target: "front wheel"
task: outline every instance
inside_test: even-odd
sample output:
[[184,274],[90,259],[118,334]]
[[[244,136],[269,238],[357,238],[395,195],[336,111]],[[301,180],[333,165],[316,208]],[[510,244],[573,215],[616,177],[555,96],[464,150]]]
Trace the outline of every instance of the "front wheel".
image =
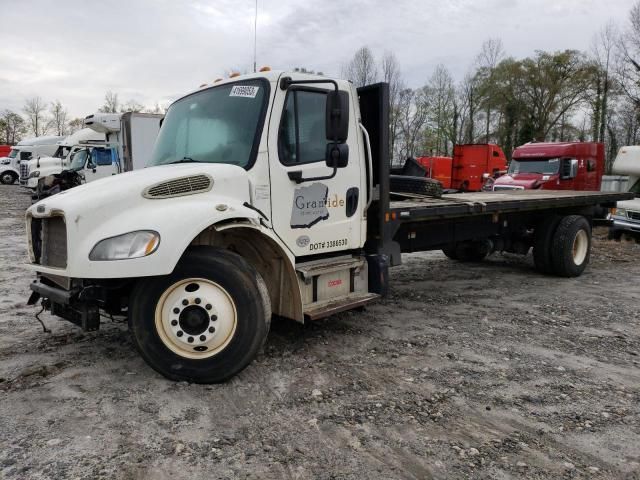
[[10,171],[7,171],[0,174],[0,181],[2,184],[9,185],[14,184],[18,177],[15,173]]
[[271,308],[263,279],[242,257],[229,251],[207,247],[196,247],[186,253],[171,275],[141,279],[133,292],[130,304],[130,326],[135,344],[146,362],[157,371],[169,379],[199,383],[215,383],[227,380],[245,368],[257,354],[267,335],[271,316]]

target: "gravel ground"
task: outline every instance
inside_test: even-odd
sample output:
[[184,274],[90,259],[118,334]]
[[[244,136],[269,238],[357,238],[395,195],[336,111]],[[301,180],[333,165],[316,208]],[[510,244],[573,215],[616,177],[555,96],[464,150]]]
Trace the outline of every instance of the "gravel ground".
[[99,332],[86,333],[45,313],[42,318],[53,333],[43,333],[26,301],[31,274],[25,267],[23,213],[30,199],[16,187],[1,186],[0,205],[5,213],[0,223],[0,479],[37,479],[328,478],[640,478],[640,263],[640,244],[607,242],[604,230],[597,230],[591,265],[579,279],[546,278],[533,271],[531,258],[496,254],[482,264],[458,264],[437,253],[407,255],[403,266],[392,270],[392,294],[384,301],[361,312],[349,312],[307,326],[275,319],[263,354],[241,374],[224,385],[206,386],[169,382],[149,368],[135,352],[124,324],[106,321]]

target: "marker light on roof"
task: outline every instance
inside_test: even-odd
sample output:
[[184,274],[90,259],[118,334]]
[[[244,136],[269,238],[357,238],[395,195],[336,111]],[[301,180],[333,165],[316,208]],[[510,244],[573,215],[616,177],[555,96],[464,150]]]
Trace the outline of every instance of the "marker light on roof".
[[205,82],[203,85],[202,83],[199,87],[199,88],[203,88],[207,86],[207,85]]
[[229,78],[234,78],[240,76],[240,73],[238,72],[234,72],[229,75]]
[[260,68],[259,72],[267,72],[271,71],[271,68],[268,66],[262,66],[264,67]]
[[223,80],[223,78],[219,78],[215,79],[213,83],[217,83]]

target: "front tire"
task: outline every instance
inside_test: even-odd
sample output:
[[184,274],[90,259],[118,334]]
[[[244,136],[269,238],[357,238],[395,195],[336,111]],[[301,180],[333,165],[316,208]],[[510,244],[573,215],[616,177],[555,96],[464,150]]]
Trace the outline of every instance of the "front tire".
[[10,171],[7,171],[0,174],[0,183],[7,185],[11,185],[15,183],[18,178],[16,174],[15,173]]
[[129,322],[134,341],[143,358],[154,369],[169,379],[199,383],[216,383],[225,381],[240,372],[254,359],[267,336],[271,314],[270,303],[263,280],[254,268],[238,255],[225,250],[208,247],[196,247],[187,251],[171,275],[159,277],[142,278],[138,283],[131,297]]

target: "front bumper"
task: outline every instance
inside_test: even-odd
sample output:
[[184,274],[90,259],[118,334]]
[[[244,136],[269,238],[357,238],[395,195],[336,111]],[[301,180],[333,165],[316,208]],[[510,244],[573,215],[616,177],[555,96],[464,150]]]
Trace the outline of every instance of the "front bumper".
[[69,321],[79,326],[85,331],[94,331],[99,329],[100,321],[100,316],[98,304],[90,298],[83,298],[83,291],[81,288],[72,286],[70,289],[66,289],[49,282],[44,283],[41,277],[29,284],[32,293],[28,301],[28,305],[34,305],[42,298],[42,305],[45,309],[50,310],[52,315],[60,317]]
[[640,233],[640,222],[636,222],[627,220],[620,219],[614,216],[613,220],[613,224],[611,225],[611,229],[615,231],[628,231],[633,232]]

